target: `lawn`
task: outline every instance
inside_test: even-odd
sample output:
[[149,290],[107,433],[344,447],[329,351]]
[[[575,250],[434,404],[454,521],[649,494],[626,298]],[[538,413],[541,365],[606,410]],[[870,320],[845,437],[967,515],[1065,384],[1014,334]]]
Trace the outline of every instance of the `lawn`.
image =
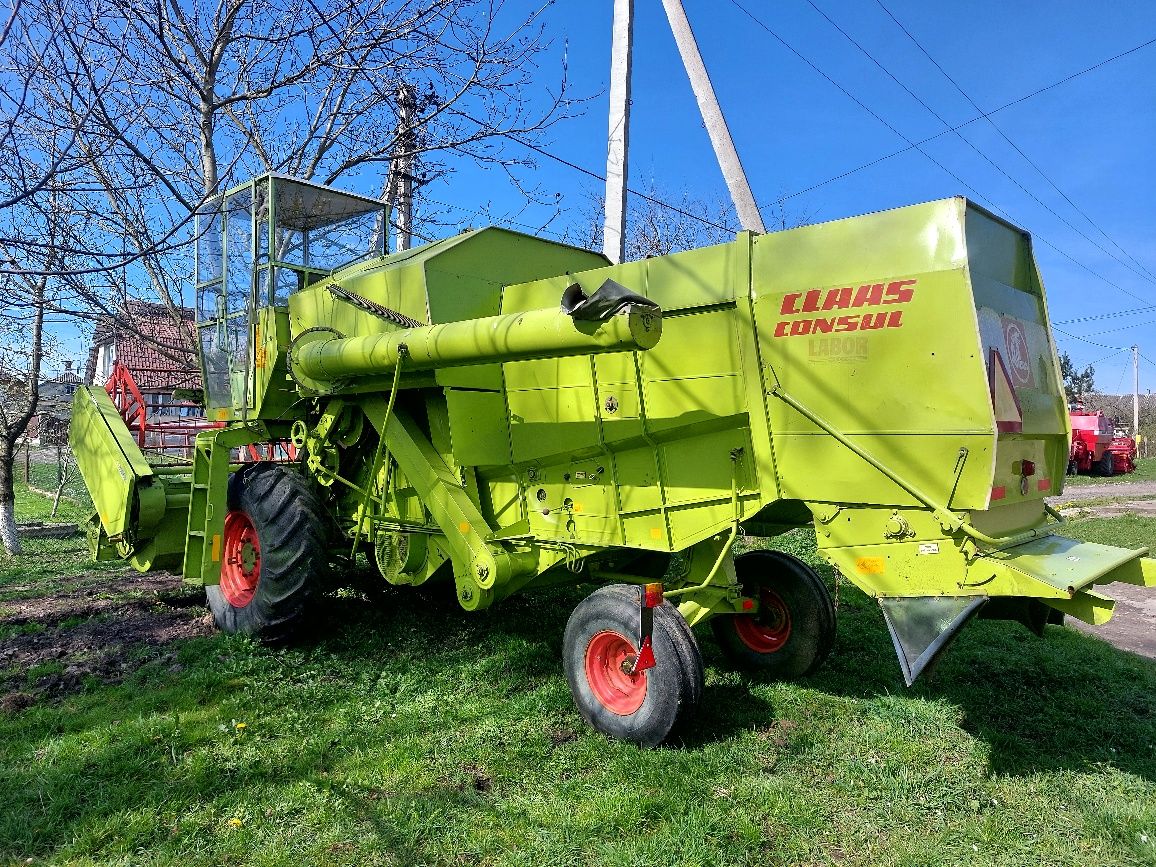
[[[70,665],[5,673],[9,689],[33,697],[0,712],[0,862],[92,864],[606,865],[881,864],[1156,864],[1156,665],[1065,628],[1051,627],[1042,641],[1015,625],[983,621],[969,625],[931,682],[904,689],[885,628],[874,604],[851,586],[841,584],[839,646],[819,674],[800,683],[777,683],[729,670],[707,631],[700,634],[708,680],[700,713],[669,747],[643,752],[588,731],[572,705],[559,658],[562,629],[584,589],[522,595],[482,614],[468,615],[439,598],[398,591],[376,606],[352,594],[328,597],[319,611],[316,637],[279,651],[217,634],[125,647],[123,683],[99,673],[70,690],[39,694],[38,683],[65,675]],[[125,572],[86,577],[80,553],[56,554],[32,546],[22,561],[0,561],[0,618],[32,599],[63,599],[87,585],[103,603],[84,619],[61,604],[42,626],[69,634],[94,619],[173,610],[172,620],[200,629],[205,618],[172,578],[155,578],[160,594]],[[787,543],[813,560],[813,540],[796,531]]]

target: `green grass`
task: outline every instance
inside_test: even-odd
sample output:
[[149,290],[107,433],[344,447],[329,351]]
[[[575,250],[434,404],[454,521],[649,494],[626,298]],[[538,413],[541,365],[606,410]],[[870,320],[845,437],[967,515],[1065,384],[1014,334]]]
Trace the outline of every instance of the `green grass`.
[[1136,460],[1136,470],[1132,473],[1107,477],[1095,475],[1082,475],[1065,477],[1065,489],[1095,484],[1126,484],[1131,482],[1156,480],[1156,458],[1144,458]]
[[[1070,630],[1052,627],[1042,642],[1011,623],[976,622],[967,628],[931,682],[904,689],[886,631],[873,602],[842,585],[839,648],[818,674],[799,683],[779,683],[730,671],[707,632],[699,635],[708,669],[701,711],[673,746],[648,752],[610,741],[587,729],[573,707],[561,668],[560,641],[565,620],[585,589],[521,595],[475,616],[399,591],[378,608],[349,595],[324,600],[316,638],[278,651],[225,635],[184,642],[177,660],[146,665],[121,686],[100,686],[0,718],[0,862],[141,865],[279,864],[692,865],[851,864],[1156,864],[1156,665]],[[787,545],[814,560],[807,534],[796,532]]]
[[[16,499],[16,512],[18,521],[83,522],[93,513],[92,503],[82,482],[78,491],[73,485],[66,486],[60,501],[56,517],[51,517],[52,498],[31,490],[25,482],[19,481],[13,486]],[[55,466],[41,465],[33,465],[31,474],[32,486],[45,491],[56,491]]]
[[1156,551],[1156,518],[1133,515],[1123,515],[1112,517],[1078,517],[1069,519],[1067,523],[1057,531],[1062,534],[1083,541],[1134,549],[1146,547]]

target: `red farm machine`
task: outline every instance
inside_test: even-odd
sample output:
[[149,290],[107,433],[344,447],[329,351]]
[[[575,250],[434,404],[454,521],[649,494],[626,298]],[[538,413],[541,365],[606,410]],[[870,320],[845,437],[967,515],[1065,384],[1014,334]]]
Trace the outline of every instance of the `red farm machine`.
[[1101,411],[1086,411],[1081,403],[1070,407],[1070,419],[1072,435],[1067,472],[1070,476],[1079,473],[1094,473],[1105,477],[1134,472],[1137,453],[1135,440],[1117,426],[1115,419],[1104,415]]

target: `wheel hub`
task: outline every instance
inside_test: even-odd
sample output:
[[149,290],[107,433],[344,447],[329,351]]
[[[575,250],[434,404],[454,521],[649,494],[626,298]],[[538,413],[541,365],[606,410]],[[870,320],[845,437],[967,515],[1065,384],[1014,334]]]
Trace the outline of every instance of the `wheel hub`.
[[646,699],[647,681],[645,672],[631,673],[638,655],[636,648],[624,636],[612,631],[603,631],[594,635],[587,646],[585,657],[585,672],[588,685],[595,698],[608,710],[620,716],[628,716],[638,711]]
[[792,628],[789,608],[777,592],[766,588],[759,588],[760,611],[756,614],[736,617],[735,628],[741,641],[749,648],[758,653],[773,653],[779,651],[789,640]]
[[256,591],[260,577],[261,551],[256,529],[248,515],[244,511],[237,510],[227,513],[222,542],[222,561],[220,581],[220,589],[229,604],[236,608],[243,608],[251,602]]

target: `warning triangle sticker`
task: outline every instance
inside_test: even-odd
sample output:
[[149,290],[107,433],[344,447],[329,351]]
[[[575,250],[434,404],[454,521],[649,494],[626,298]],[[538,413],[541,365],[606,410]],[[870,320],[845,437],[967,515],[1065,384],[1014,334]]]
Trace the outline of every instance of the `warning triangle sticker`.
[[997,429],[1000,432],[1022,432],[1022,409],[1007,369],[998,350],[993,348],[990,352],[988,368],[989,384]]

